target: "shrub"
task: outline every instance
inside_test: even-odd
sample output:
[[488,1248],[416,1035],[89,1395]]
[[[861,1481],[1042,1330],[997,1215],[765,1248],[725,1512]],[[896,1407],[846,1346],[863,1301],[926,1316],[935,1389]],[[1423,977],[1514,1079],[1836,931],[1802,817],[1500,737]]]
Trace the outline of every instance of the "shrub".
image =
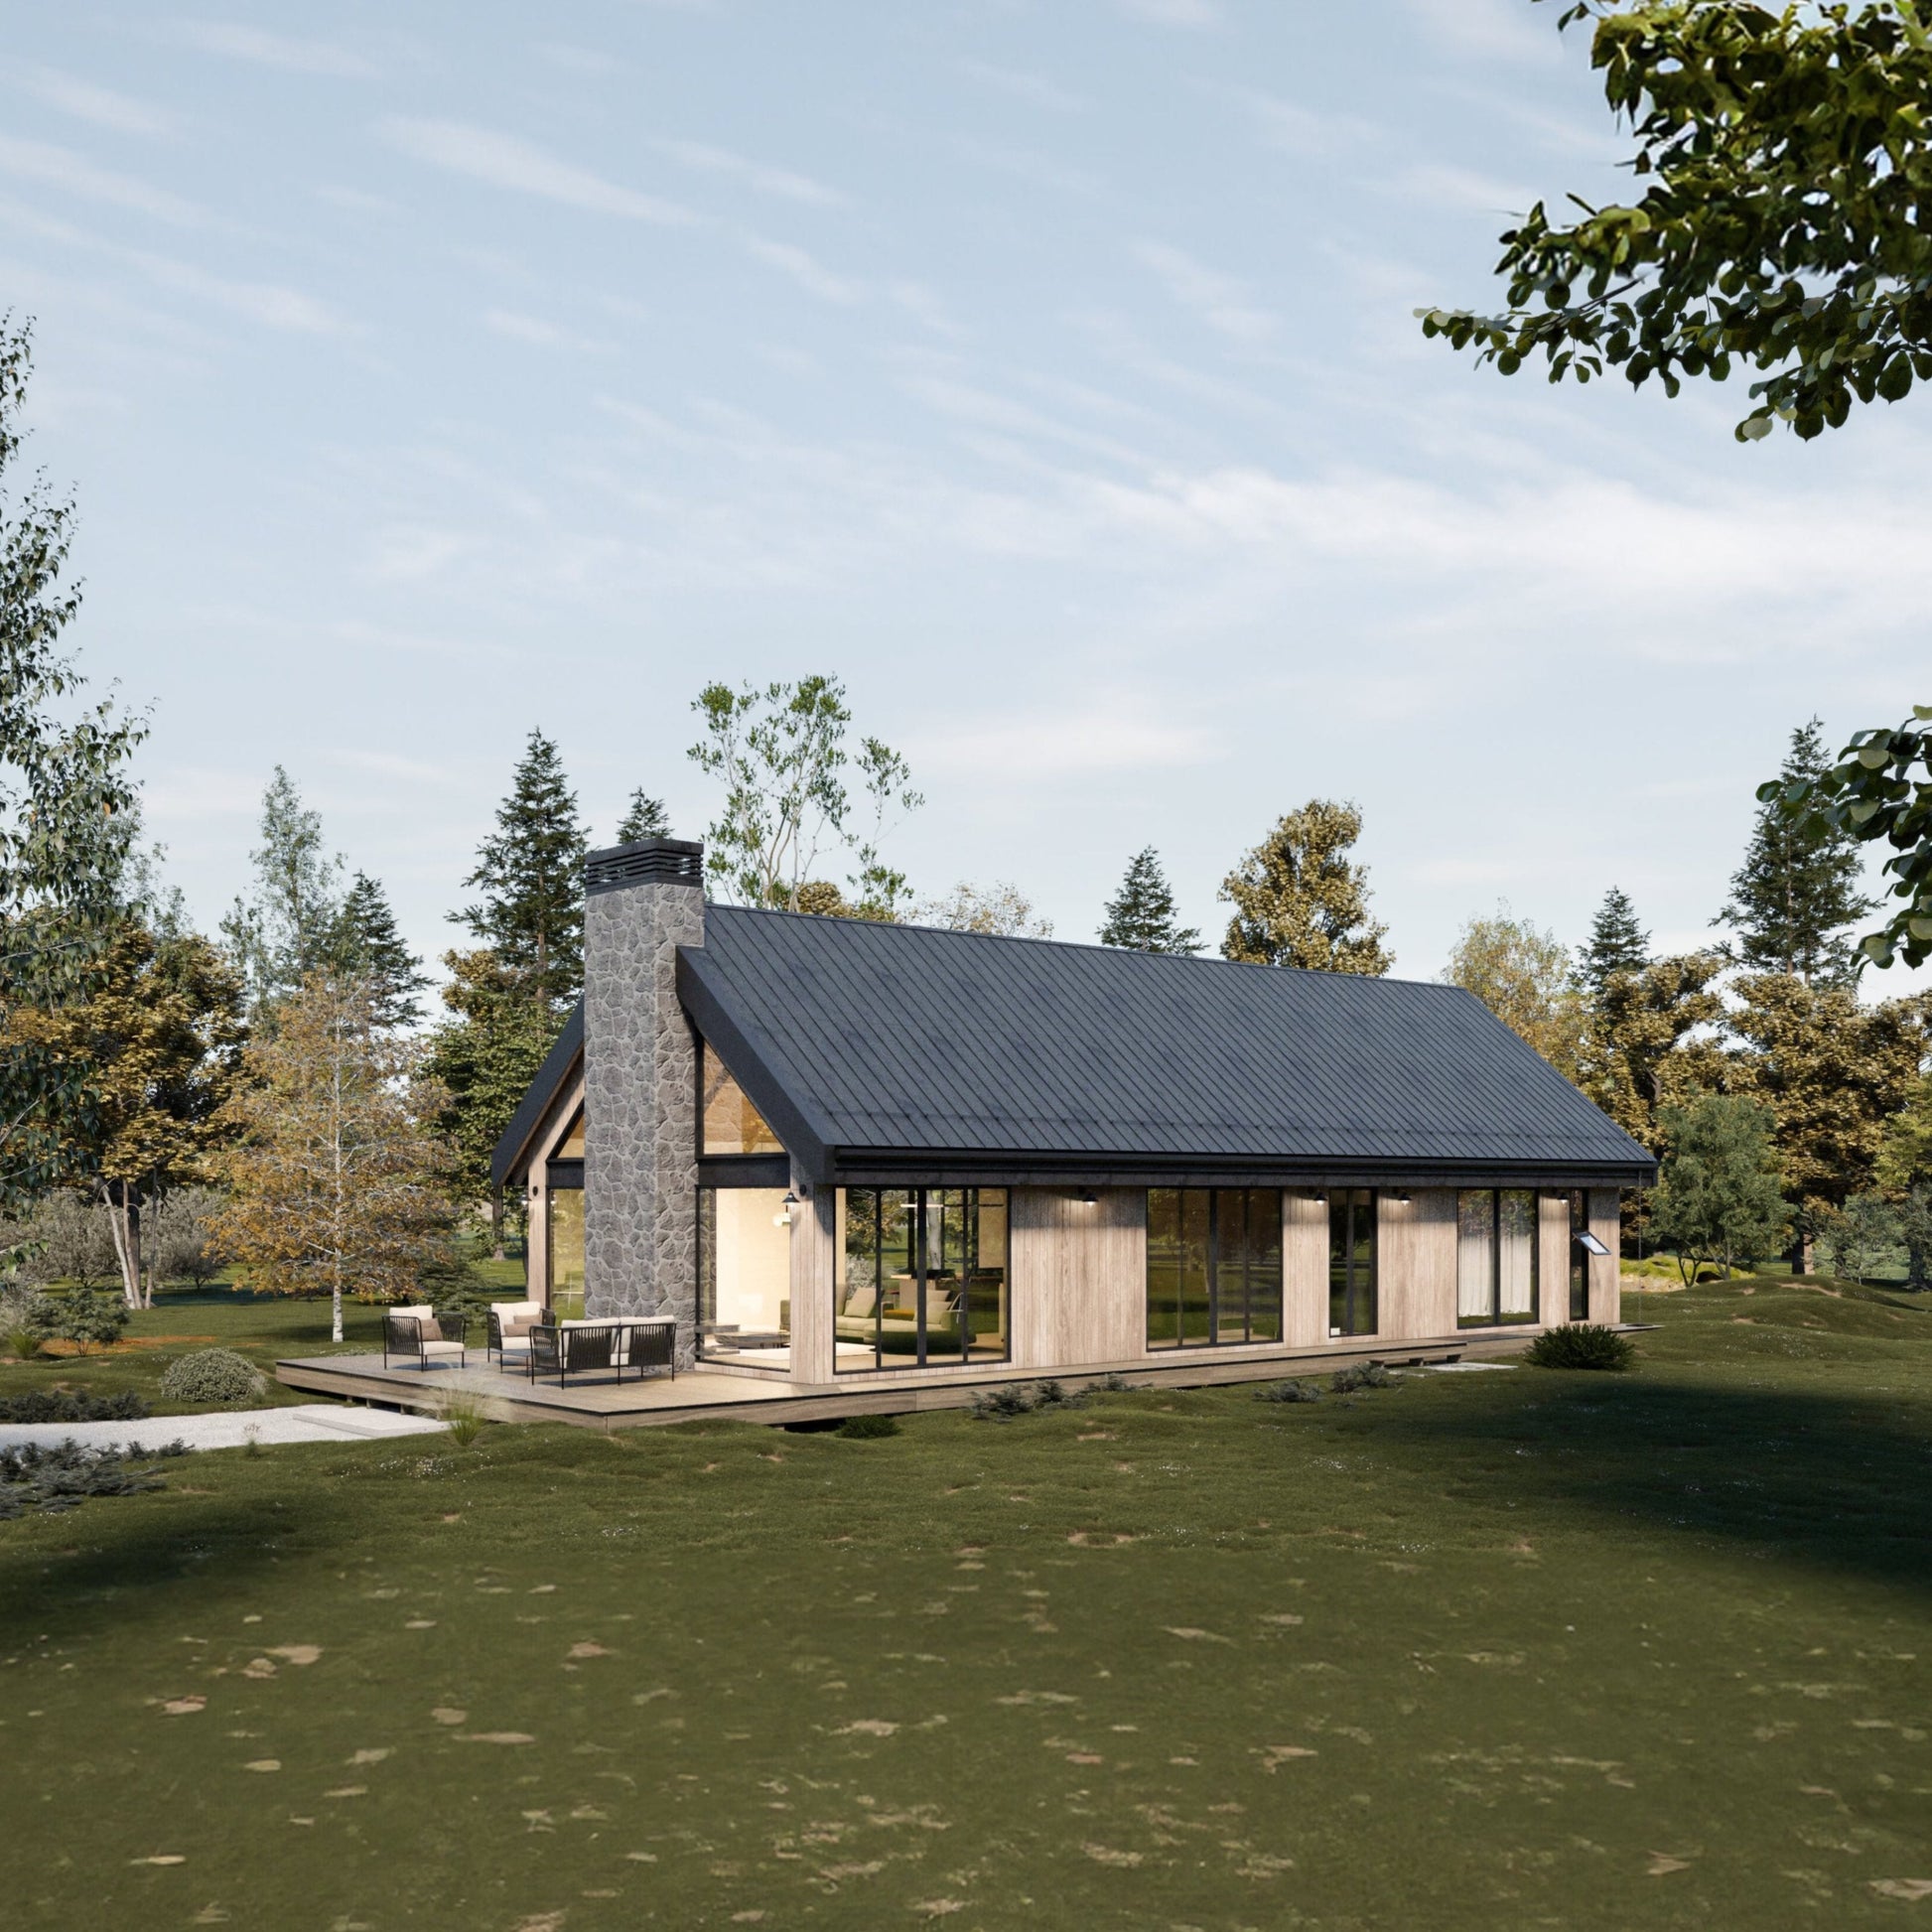
[[70,1293],[60,1306],[58,1335],[77,1344],[83,1352],[93,1346],[110,1344],[118,1340],[126,1328],[131,1312],[119,1295],[83,1288]]
[[10,1351],[18,1360],[28,1360],[38,1355],[41,1342],[59,1333],[61,1328],[61,1307],[55,1298],[36,1288],[14,1285],[0,1295],[0,1332],[4,1332]]
[[441,1419],[445,1422],[450,1439],[457,1447],[466,1449],[472,1446],[480,1435],[486,1419],[483,1403],[473,1395],[453,1394],[443,1401],[440,1411]]
[[1307,1380],[1289,1380],[1262,1386],[1255,1391],[1256,1400],[1273,1403],[1306,1403],[1319,1400],[1322,1392],[1316,1383]]
[[877,1440],[897,1436],[899,1432],[899,1424],[896,1417],[884,1414],[860,1414],[845,1418],[836,1432],[839,1437],[851,1440]]
[[1381,1363],[1372,1361],[1346,1367],[1336,1372],[1331,1379],[1331,1388],[1334,1394],[1350,1394],[1364,1390],[1386,1389],[1396,1385],[1396,1377]]
[[1034,1405],[1031,1395],[1023,1386],[1004,1384],[977,1394],[971,1406],[971,1414],[975,1419],[996,1421],[1012,1419],[1030,1413]]
[[1110,1372],[1097,1383],[1092,1385],[1090,1392],[1119,1393],[1131,1392],[1138,1386],[1119,1372]]
[[61,1513],[89,1496],[131,1494],[165,1487],[150,1459],[187,1453],[184,1444],[177,1442],[151,1451],[134,1445],[125,1450],[90,1450],[70,1441],[52,1446],[29,1445],[0,1450],[0,1519],[15,1518],[33,1510]]
[[252,1402],[264,1392],[265,1378],[252,1362],[232,1349],[211,1347],[186,1353],[171,1363],[161,1378],[161,1394],[172,1401],[232,1406]]
[[151,1413],[146,1402],[130,1391],[104,1396],[59,1389],[31,1391],[17,1396],[0,1397],[0,1424],[75,1423],[101,1421],[147,1420]]
[[1637,1353],[1629,1340],[1605,1325],[1585,1323],[1556,1326],[1539,1335],[1526,1352],[1525,1360],[1539,1367],[1578,1370],[1622,1371],[1632,1367]]

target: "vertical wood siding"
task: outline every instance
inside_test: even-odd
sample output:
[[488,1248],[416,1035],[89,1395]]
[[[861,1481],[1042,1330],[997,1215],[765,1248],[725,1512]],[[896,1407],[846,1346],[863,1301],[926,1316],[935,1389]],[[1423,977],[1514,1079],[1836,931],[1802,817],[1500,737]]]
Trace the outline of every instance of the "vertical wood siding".
[[1588,1298],[1591,1322],[1614,1324],[1620,1320],[1620,1192],[1613,1188],[1588,1190],[1587,1209],[1589,1229],[1609,1251],[1605,1256],[1591,1257],[1588,1264]]
[[793,1381],[816,1383],[833,1380],[835,1228],[837,1201],[834,1188],[818,1187],[794,1209],[790,1237],[790,1374]]
[[1326,1199],[1311,1199],[1303,1188],[1290,1188],[1284,1191],[1283,1259],[1284,1340],[1289,1347],[1315,1347],[1327,1341],[1329,1306],[1329,1208]]
[[1074,1189],[1025,1187],[1010,1192],[1010,1283],[1013,1362],[1043,1369],[1130,1360],[1146,1353],[1146,1194],[1140,1189],[1101,1189],[1094,1204],[1083,1203]]
[[1379,1333],[1393,1340],[1452,1335],[1456,1332],[1456,1196],[1453,1189],[1417,1189],[1406,1204],[1388,1190],[1378,1195],[1378,1264]]

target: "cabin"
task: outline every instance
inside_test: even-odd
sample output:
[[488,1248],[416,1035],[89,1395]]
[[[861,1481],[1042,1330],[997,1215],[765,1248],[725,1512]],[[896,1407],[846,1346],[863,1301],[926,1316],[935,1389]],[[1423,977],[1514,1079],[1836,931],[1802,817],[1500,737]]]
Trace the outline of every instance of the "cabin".
[[530,1284],[557,1318],[673,1317],[678,1363],[824,1391],[1138,1371],[1177,1380],[1241,1380],[1375,1354],[1423,1358],[1519,1339],[1564,1321],[1618,1322],[1619,1190],[1653,1184],[1654,1159],[1471,996],[1459,988],[731,906],[706,900],[701,845],[660,838],[592,853],[587,868],[584,997],[499,1144],[493,1174],[528,1205]]

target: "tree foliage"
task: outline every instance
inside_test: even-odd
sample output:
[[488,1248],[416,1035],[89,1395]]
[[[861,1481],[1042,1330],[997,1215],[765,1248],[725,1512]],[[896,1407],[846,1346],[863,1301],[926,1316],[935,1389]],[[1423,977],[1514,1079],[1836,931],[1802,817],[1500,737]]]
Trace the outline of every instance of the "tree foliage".
[[1619,974],[1637,974],[1650,964],[1650,936],[1640,925],[1632,901],[1619,888],[1611,887],[1593,918],[1588,941],[1578,949],[1576,977],[1587,1002],[1600,1003],[1612,979]]
[[21,418],[32,364],[30,328],[0,315],[0,1213],[14,1213],[47,1187],[62,1168],[66,1135],[91,1105],[83,1068],[17,1035],[13,1019],[22,1007],[48,1011],[84,995],[108,936],[122,915],[121,885],[139,820],[127,764],[147,728],[108,700],[88,702],[74,660],[61,650],[62,633],[79,611],[80,589],[64,581],[72,535],[74,506],[54,497],[39,473],[20,485],[16,478],[25,432]]
[[1098,936],[1102,945],[1153,953],[1192,955],[1201,949],[1200,931],[1180,926],[1173,894],[1154,847],[1144,848],[1130,861],[1118,893],[1106,904],[1104,922]]
[[449,1150],[430,1125],[444,1098],[421,1079],[420,1047],[379,1025],[367,983],[315,974],[282,1003],[273,1035],[252,1041],[244,1056],[243,1077],[221,1112],[234,1138],[213,1163],[229,1196],[216,1224],[217,1238],[248,1286],[262,1293],[331,1296],[334,1339],[342,1340],[345,1294],[382,1303],[407,1298],[447,1252],[453,1219]]
[[1847,422],[1853,402],[1897,401],[1932,373],[1932,43],[1913,0],[1765,7],[1745,0],[1581,0],[1561,20],[1593,19],[1591,57],[1613,113],[1627,120],[1637,144],[1629,166],[1644,190],[1633,203],[1593,207],[1572,195],[1580,218],[1556,220],[1541,201],[1502,238],[1506,312],[1420,311],[1424,329],[1509,375],[1540,354],[1553,382],[1618,370],[1635,386],[1655,375],[1674,397],[1684,376],[1725,379],[1735,362],[1758,370],[1753,409],[1735,428],[1740,441],[1760,438],[1780,419],[1806,439]]
[[1905,1237],[1898,1210],[1879,1194],[1867,1192],[1853,1195],[1843,1205],[1824,1218],[1819,1229],[1819,1246],[1829,1254],[1830,1271],[1841,1276],[1850,1275],[1861,1285],[1888,1261]]
[[1219,897],[1237,906],[1221,948],[1229,960],[1380,976],[1389,973],[1394,962],[1381,943],[1388,929],[1369,915],[1366,868],[1350,862],[1349,854],[1362,830],[1362,815],[1356,804],[1315,798],[1284,817],[1224,882]]
[[640,787],[632,791],[623,817],[618,827],[617,843],[625,844],[671,835],[666,805],[663,800],[647,795]]
[[313,975],[335,967],[342,903],[338,889],[343,860],[327,851],[320,813],[304,805],[297,785],[278,762],[263,795],[259,845],[250,856],[256,878],[253,896],[236,897],[219,930],[245,975],[251,1013],[264,1015]]
[[1573,973],[1570,951],[1551,933],[1513,916],[1505,904],[1491,917],[1473,917],[1464,924],[1453,945],[1443,979],[1471,993],[1569,1079],[1578,1079],[1583,1071],[1584,1003]]
[[580,995],[583,980],[584,865],[588,840],[555,744],[534,730],[513,774],[511,790],[496,810],[494,831],[480,847],[478,865],[464,883],[482,897],[453,918],[469,927],[501,971],[521,980],[532,996],[560,1014]]
[[1012,882],[996,881],[987,888],[963,881],[941,897],[921,901],[912,908],[911,919],[914,923],[994,936],[1051,938],[1052,923],[1040,917],[1025,895]]
[[1666,957],[1636,970],[1614,971],[1585,1006],[1579,1085],[1626,1132],[1656,1153],[1665,1145],[1658,1112],[1666,1106],[1687,1104],[1700,1092],[1719,1088],[1727,1062],[1711,1031],[1724,1021],[1725,1006],[1716,987],[1725,968],[1721,957],[1708,953]]
[[1820,816],[1794,817],[1782,808],[1782,795],[1794,785],[1814,783],[1829,765],[1820,721],[1815,717],[1792,733],[1789,751],[1770,799],[1760,804],[1743,864],[1731,880],[1731,897],[1713,923],[1728,924],[1736,932],[1735,957],[1752,972],[1795,975],[1810,984],[1845,984],[1853,980],[1861,962],[1847,929],[1873,908],[1861,890],[1861,857],[1857,838]]
[[1914,968],[1932,957],[1932,706],[1919,705],[1898,728],[1856,732],[1836,762],[1819,772],[1775,779],[1758,788],[1758,799],[1783,812],[1798,836],[1833,837],[1893,848],[1881,871],[1890,879],[1889,897],[1899,901],[1881,928],[1860,940],[1860,950],[1878,967],[1887,968],[1899,957]]
[[725,788],[723,808],[706,835],[711,879],[748,904],[796,910],[802,887],[818,878],[818,860],[836,850],[849,856],[854,909],[860,916],[892,917],[908,893],[904,876],[884,862],[883,842],[892,821],[923,804],[904,759],[876,737],[862,737],[855,752],[846,746],[852,719],[842,682],[816,674],[791,683],[708,685],[693,703],[705,732],[688,756]]
[[1775,1140],[1787,1198],[1811,1227],[1854,1194],[1872,1190],[1892,1119],[1902,1110],[1920,1075],[1927,1053],[1926,999],[1920,996],[1863,1007],[1848,986],[1809,986],[1793,975],[1757,975],[1740,978],[1733,989],[1741,1004],[1730,1016],[1730,1029],[1741,1043],[1730,1055],[1726,1081],[1729,1091],[1760,1099],[1772,1109],[1776,1123]]
[[377,1025],[389,1028],[412,1026],[423,1017],[419,996],[432,982],[421,972],[421,962],[402,939],[384,889],[378,882],[358,870],[340,908],[331,949],[332,964],[338,972],[369,983]]
[[1706,1094],[1689,1107],[1665,1107],[1659,1117],[1668,1141],[1659,1183],[1650,1200],[1651,1229],[1658,1242],[1675,1250],[1685,1283],[1695,1282],[1700,1264],[1720,1260],[1727,1278],[1736,1259],[1752,1259],[1777,1252],[1788,1230],[1788,1212],[1780,1186],[1779,1160],[1772,1141],[1777,1123],[1770,1108],[1743,1097]]

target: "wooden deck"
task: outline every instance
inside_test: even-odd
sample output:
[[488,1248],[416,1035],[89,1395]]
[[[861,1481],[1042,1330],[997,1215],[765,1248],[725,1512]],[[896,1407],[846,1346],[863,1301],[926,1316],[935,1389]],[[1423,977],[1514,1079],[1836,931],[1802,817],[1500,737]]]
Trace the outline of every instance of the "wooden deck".
[[567,1389],[474,1361],[462,1369],[384,1367],[381,1355],[334,1355],[277,1361],[276,1377],[290,1388],[386,1407],[435,1413],[453,1394],[478,1401],[494,1421],[551,1422],[604,1431],[716,1419],[779,1426],[870,1413],[903,1413],[969,1406],[981,1391],[1000,1384],[1056,1380],[1069,1389],[1087,1387],[1115,1373],[1147,1386],[1210,1386],[1317,1374],[1372,1360],[1399,1366],[1463,1359],[1496,1359],[1521,1352],[1536,1331],[1524,1334],[1325,1346],[1317,1350],[1223,1355],[1209,1349],[1055,1371],[997,1366],[844,1378],[835,1384],[799,1384],[779,1376],[702,1365],[672,1378],[574,1381]]

